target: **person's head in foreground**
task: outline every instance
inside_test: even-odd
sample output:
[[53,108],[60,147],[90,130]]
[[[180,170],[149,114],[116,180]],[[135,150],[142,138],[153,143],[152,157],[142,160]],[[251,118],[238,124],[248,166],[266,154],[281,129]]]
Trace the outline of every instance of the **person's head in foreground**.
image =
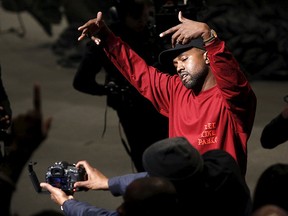
[[[158,141],[146,149],[143,155],[143,165],[149,176],[165,178],[172,182],[176,189],[182,213],[186,213],[191,210],[191,202],[194,205],[193,210],[194,214],[198,214],[206,216],[215,213],[223,215],[240,215],[245,216],[249,214],[251,210],[251,199],[249,189],[241,173],[238,165],[234,158],[226,151],[217,149],[208,151],[201,155],[198,150],[191,145],[185,137],[175,137]],[[231,208],[226,208],[227,204]]]
[[163,178],[153,177],[146,177],[144,178],[136,179],[128,186],[123,197],[124,201],[117,209],[117,212],[122,216],[159,216],[159,215],[172,216],[177,215],[178,209],[178,202],[176,190],[171,182]]
[[268,205],[264,205],[253,212],[251,216],[288,216],[288,212],[282,208],[276,205],[266,204]]
[[260,176],[258,180],[254,191],[253,202],[253,209],[255,210],[265,205],[270,204],[276,205],[282,208],[288,212],[288,196],[287,198],[288,192],[288,164],[277,163],[270,166],[265,170],[263,172]]

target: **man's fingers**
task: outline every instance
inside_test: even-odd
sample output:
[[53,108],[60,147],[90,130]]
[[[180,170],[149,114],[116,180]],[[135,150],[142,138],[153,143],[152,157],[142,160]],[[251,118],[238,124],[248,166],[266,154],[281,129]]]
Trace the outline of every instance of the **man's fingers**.
[[99,24],[100,21],[102,21],[102,12],[101,11],[97,13],[97,19],[98,23],[95,24]]
[[78,28],[79,31],[86,31],[84,30],[92,24],[96,22],[93,21],[96,19],[92,19],[86,22],[86,23],[79,27]]
[[85,160],[80,160],[82,161],[78,161],[76,164],[76,167],[79,167],[81,165],[85,167],[88,167],[89,165],[89,163]]
[[47,183],[41,182],[40,185],[43,189],[45,189],[51,193],[56,190],[58,190],[58,188],[54,188],[54,187]]
[[177,31],[178,31],[178,30],[180,26],[179,25],[172,27],[169,29],[163,32],[158,36],[163,37],[169,34],[171,34]]
[[78,181],[74,183],[74,187],[86,187],[86,182],[88,181]]
[[94,21],[90,20],[83,25],[79,27],[78,26],[78,31],[82,31],[81,35],[78,37],[78,41],[80,41],[86,37],[88,36],[86,35],[91,35],[91,34],[88,30],[88,28],[93,22]]
[[82,33],[78,38],[78,42],[79,41],[83,40],[86,36],[86,35]]
[[101,43],[101,39],[97,37],[93,36],[92,35],[91,40],[92,40],[97,44],[95,45],[99,45]]
[[182,11],[179,11],[178,16],[178,18],[181,23],[185,21],[185,18],[183,16]]
[[[78,41],[80,41],[86,37],[88,37],[86,36],[91,34],[89,33],[87,28],[83,26],[80,27],[79,26],[78,30],[82,30],[82,32],[80,36],[78,37]],[[82,28],[83,27],[83,30]]]
[[[181,25],[182,24],[180,24],[175,26],[173,27],[172,27],[169,29],[163,32],[158,36],[163,37],[169,34],[171,34],[178,31],[180,29]],[[185,21],[185,19],[182,15],[182,14],[181,10],[178,15],[178,18],[181,23]]]
[[76,167],[79,168],[81,166],[83,166],[87,172],[89,169],[93,169],[93,167],[85,160],[81,160],[83,161],[79,161],[76,163]]
[[83,25],[79,27],[78,26],[78,31],[82,31],[81,35],[78,37],[78,41],[80,41],[87,37],[93,40],[98,45],[100,42],[101,41],[97,38],[93,38],[93,34],[95,34],[95,31],[99,30],[101,28],[102,16],[102,12],[98,12],[96,18],[90,20]]

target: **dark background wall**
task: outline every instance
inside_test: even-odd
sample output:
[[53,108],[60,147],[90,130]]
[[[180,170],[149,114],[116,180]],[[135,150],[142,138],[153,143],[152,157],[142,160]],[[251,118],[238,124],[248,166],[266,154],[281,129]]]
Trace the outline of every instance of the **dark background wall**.
[[288,1],[282,0],[223,0],[216,1],[210,0],[206,1],[207,8],[200,12],[198,16],[199,20],[203,20],[209,23],[211,27],[215,29],[220,37],[224,39],[249,76],[253,79],[284,80],[288,80],[288,70],[287,66],[288,54],[288,15],[287,11]]

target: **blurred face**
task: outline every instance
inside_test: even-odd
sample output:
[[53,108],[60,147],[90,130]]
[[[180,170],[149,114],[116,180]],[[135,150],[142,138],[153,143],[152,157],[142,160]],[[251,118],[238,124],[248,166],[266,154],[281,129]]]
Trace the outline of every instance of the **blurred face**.
[[153,6],[149,6],[147,5],[145,6],[144,7],[142,13],[138,14],[140,15],[136,17],[135,16],[127,15],[125,22],[128,27],[137,32],[141,32],[142,31],[149,25],[153,25],[155,22],[155,10]]
[[173,61],[173,63],[182,82],[185,87],[189,89],[192,89],[196,87],[199,87],[199,85],[203,85],[203,83],[208,73],[208,60],[207,60],[205,51],[195,48],[193,48],[189,50],[182,53],[176,57]]

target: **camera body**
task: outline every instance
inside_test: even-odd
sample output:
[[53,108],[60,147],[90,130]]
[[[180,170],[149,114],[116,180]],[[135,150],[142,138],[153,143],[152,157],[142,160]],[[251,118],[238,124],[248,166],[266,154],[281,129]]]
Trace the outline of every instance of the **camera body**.
[[74,183],[78,181],[83,181],[87,180],[87,175],[85,169],[82,167],[78,168],[73,164],[69,164],[69,163],[65,161],[60,161],[62,162],[55,162],[54,165],[50,166],[47,171],[45,177],[46,182],[55,187],[62,189],[66,194],[71,195],[75,192],[78,191],[85,190],[85,188],[74,188]]

